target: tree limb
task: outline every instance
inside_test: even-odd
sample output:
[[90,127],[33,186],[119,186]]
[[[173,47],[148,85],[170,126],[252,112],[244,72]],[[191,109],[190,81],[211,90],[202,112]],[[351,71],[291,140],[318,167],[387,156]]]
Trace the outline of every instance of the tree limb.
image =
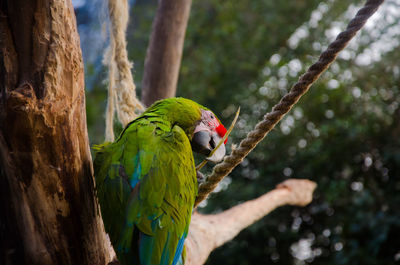
[[305,179],[289,179],[278,185],[277,188],[257,198],[235,206],[221,213],[211,215],[193,214],[188,237],[186,241],[187,255],[186,265],[199,265],[204,264],[211,252],[218,247],[233,239],[239,232],[257,221],[278,207],[288,204],[293,205],[304,206],[311,202],[313,192],[316,187],[316,183]]
[[151,36],[150,43],[147,51],[142,86],[142,101],[145,106],[150,106],[154,101],[165,98],[174,97],[176,93],[176,89],[181,61],[184,40],[187,24],[189,17],[192,0],[160,0],[158,6],[157,13],[153,25],[153,30]]

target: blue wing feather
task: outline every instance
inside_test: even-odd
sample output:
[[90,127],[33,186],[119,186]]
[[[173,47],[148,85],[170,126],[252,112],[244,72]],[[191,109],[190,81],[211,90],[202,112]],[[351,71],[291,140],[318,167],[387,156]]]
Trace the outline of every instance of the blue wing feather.
[[187,236],[187,233],[184,233],[184,234],[180,239],[178,243],[178,245],[176,249],[175,255],[173,260],[172,265],[177,265],[180,260],[182,263],[182,251],[183,253],[184,242]]

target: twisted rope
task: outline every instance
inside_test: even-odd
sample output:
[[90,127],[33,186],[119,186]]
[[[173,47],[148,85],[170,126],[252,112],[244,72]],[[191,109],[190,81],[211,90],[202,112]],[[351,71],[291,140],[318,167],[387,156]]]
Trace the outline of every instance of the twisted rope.
[[114,141],[113,122],[114,112],[117,111],[118,119],[123,126],[124,127],[137,116],[135,110],[139,112],[143,111],[144,107],[137,98],[135,90],[136,89],[131,72],[132,64],[128,59],[125,35],[127,27],[129,15],[128,0],[109,0],[108,4],[110,19],[110,46],[107,50],[104,60],[104,64],[108,65],[109,69],[109,82],[108,101],[106,117],[106,141]]
[[349,23],[345,31],[341,32],[336,38],[320,56],[318,61],[309,67],[306,73],[300,77],[298,81],[293,85],[291,89],[272,109],[273,110],[265,115],[263,120],[258,123],[253,130],[249,132],[245,139],[242,140],[238,148],[233,150],[231,154],[225,157],[224,161],[216,165],[204,184],[200,185],[198,195],[195,202],[195,207],[203,200],[214,190],[218,183],[236,167],[275,126],[291,109],[298,101],[302,95],[306,93],[310,87],[337,57],[338,53],[346,47],[348,43],[363,26],[371,15],[375,13],[378,8],[385,0],[368,0],[364,7],[360,9],[356,15]]

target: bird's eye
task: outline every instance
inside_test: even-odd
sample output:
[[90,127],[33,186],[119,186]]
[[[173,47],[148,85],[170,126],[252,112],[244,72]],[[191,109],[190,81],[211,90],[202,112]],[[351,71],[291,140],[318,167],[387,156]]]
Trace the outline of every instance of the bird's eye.
[[213,119],[214,119],[214,117],[211,113],[210,118]]

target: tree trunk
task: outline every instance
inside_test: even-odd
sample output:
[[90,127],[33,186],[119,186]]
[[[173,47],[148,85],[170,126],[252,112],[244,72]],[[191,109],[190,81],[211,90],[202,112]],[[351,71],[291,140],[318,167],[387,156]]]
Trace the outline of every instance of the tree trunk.
[[91,159],[86,124],[83,64],[73,7],[70,1],[56,0],[1,0],[0,9],[0,180],[0,264],[104,264],[109,261],[105,237],[94,194]]
[[176,89],[181,61],[184,39],[190,12],[191,0],[160,0],[156,16],[153,25],[153,29],[148,50],[146,56],[143,80],[142,83],[142,101],[145,106],[150,106],[154,101],[165,98],[174,97],[176,93]]

